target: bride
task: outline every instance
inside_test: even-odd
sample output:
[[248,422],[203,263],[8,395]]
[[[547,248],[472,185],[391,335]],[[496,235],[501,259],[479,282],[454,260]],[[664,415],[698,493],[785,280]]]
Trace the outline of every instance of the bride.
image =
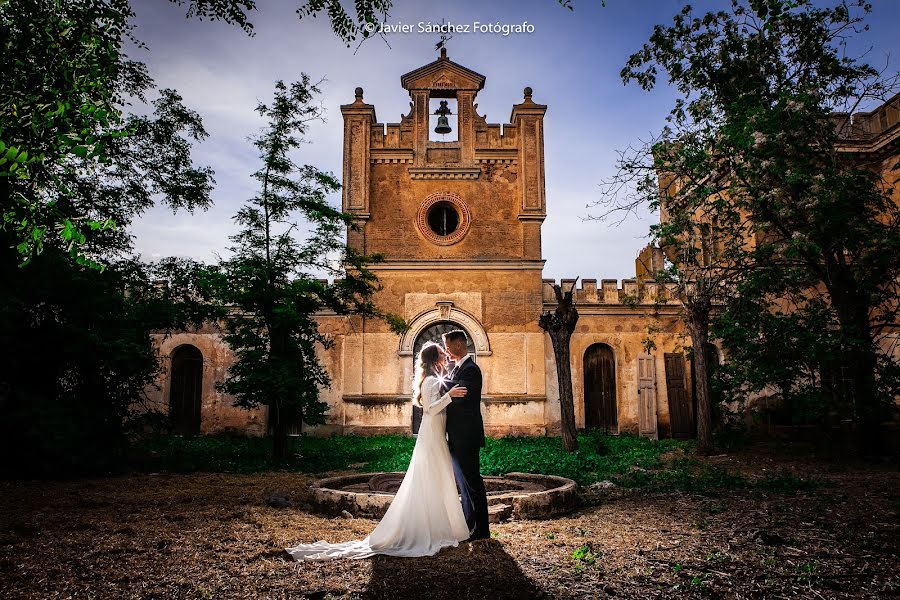
[[428,342],[419,353],[413,385],[413,401],[422,407],[424,414],[407,472],[388,510],[376,528],[364,540],[339,543],[318,542],[287,548],[286,552],[296,561],[341,558],[366,558],[378,554],[407,557],[430,556],[447,546],[454,546],[469,538],[470,532],[466,522],[456,487],[449,450],[445,435],[446,414],[444,410],[454,398],[465,396],[466,388],[456,386],[443,395],[439,395],[447,363],[447,354],[437,343]]

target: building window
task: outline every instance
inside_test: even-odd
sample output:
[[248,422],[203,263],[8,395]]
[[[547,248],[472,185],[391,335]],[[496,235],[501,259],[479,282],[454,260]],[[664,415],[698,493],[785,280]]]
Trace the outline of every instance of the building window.
[[437,245],[452,245],[462,240],[469,230],[470,220],[470,214],[468,208],[459,195],[447,192],[440,192],[430,195],[425,199],[419,209],[417,216],[417,226],[422,236],[430,242]]
[[428,212],[427,217],[428,224],[431,230],[439,236],[448,236],[458,229],[460,219],[457,211],[451,203],[442,201],[433,205]]

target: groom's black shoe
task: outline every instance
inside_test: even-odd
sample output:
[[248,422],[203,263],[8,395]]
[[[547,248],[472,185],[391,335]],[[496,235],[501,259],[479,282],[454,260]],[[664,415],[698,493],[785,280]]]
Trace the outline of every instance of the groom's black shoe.
[[490,535],[479,534],[477,535],[473,535],[469,537],[466,541],[467,542],[473,542],[479,540],[491,539]]

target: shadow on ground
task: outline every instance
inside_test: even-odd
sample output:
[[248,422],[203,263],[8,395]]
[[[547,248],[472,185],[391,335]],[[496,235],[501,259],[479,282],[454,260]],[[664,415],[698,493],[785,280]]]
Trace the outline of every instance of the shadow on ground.
[[448,597],[523,600],[547,597],[519,568],[515,560],[507,554],[502,545],[496,540],[484,540],[472,543],[463,543],[458,547],[445,550],[433,557],[411,559],[407,558],[379,557],[372,558],[372,569],[370,581],[362,597],[367,599]]

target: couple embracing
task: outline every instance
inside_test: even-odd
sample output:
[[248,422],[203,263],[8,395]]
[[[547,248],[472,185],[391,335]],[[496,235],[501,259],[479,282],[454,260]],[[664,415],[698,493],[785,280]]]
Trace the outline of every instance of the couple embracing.
[[480,449],[485,443],[481,409],[482,375],[471,354],[467,354],[467,337],[463,330],[454,330],[443,335],[444,346],[430,342],[425,344],[417,357],[413,386],[413,401],[423,408],[423,417],[407,472],[388,510],[378,525],[366,539],[342,543],[319,542],[299,545],[285,550],[297,561],[337,558],[366,558],[378,554],[412,557],[433,555],[445,546],[457,546],[461,541],[489,538],[487,498],[480,472]]

